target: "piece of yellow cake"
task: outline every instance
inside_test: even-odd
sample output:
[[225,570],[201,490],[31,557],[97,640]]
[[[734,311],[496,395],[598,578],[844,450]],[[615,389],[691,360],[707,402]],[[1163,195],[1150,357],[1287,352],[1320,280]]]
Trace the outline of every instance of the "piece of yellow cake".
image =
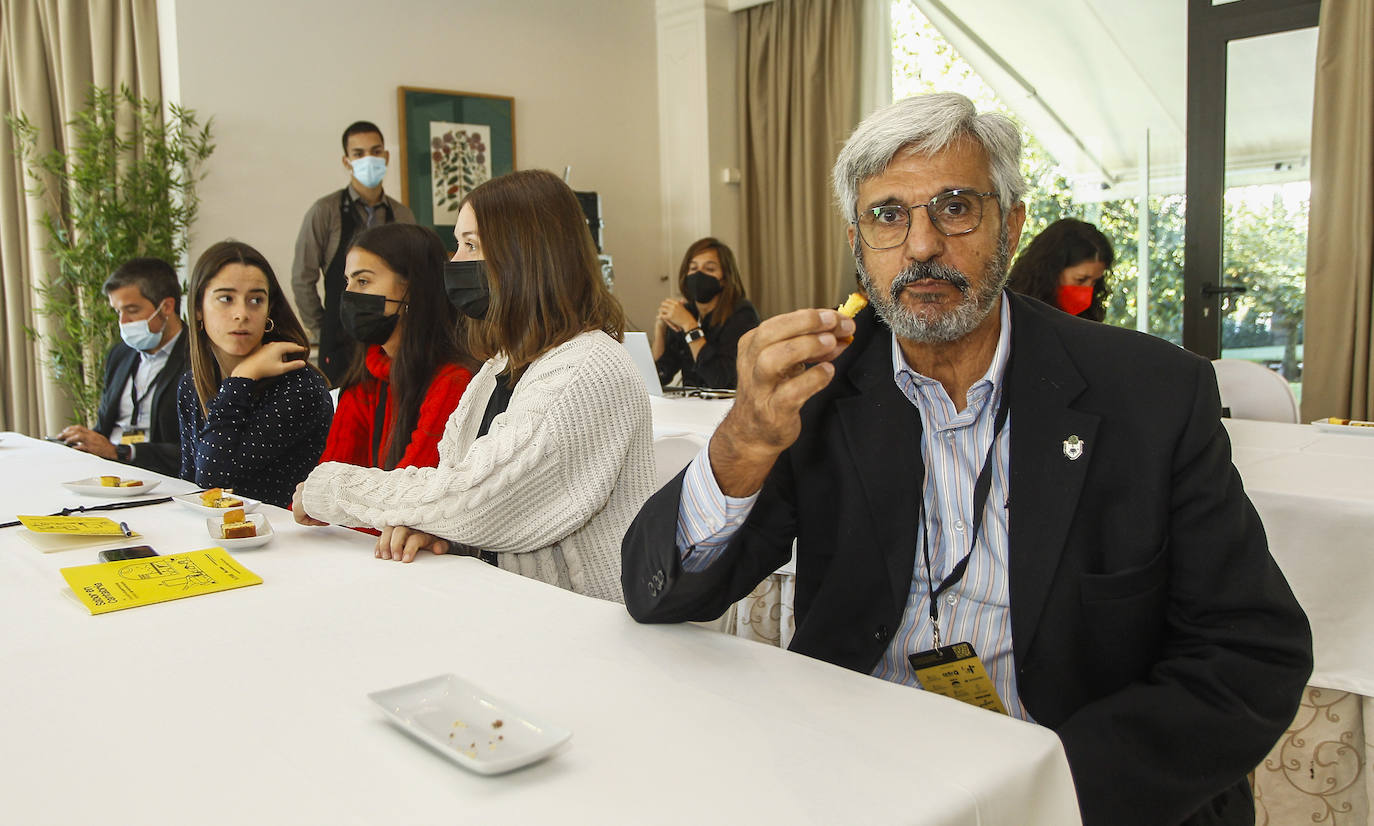
[[230,496],[232,489],[211,488],[200,494],[200,498],[203,506],[213,508],[231,508],[240,507],[244,504],[242,500],[236,497]]
[[837,308],[837,311],[843,315],[853,318],[868,305],[868,299],[864,294],[859,292],[852,292],[844,304]]
[[246,520],[245,514],[241,508],[234,508],[225,513],[222,522],[222,537],[226,539],[246,538],[256,536],[256,525]]

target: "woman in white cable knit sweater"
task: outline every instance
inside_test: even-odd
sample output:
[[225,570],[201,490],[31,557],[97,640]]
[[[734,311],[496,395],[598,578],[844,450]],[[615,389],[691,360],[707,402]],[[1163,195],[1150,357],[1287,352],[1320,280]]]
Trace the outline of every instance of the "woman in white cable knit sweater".
[[476,321],[469,324],[469,347],[487,361],[469,385],[442,436],[438,467],[379,470],[328,462],[315,469],[298,490],[294,504],[297,521],[308,524],[334,523],[380,529],[376,556],[410,562],[420,550],[477,554],[503,568],[597,598],[620,601],[620,543],[627,527],[653,489],[652,423],[646,389],[620,340],[625,324],[623,311],[605,286],[584,216],[571,189],[549,171],[518,171],[482,184],[464,199],[454,231],[459,249],[444,273],[450,301]]

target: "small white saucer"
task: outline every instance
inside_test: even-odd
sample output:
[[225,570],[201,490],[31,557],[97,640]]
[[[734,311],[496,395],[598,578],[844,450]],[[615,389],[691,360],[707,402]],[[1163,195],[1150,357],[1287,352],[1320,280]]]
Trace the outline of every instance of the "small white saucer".
[[1374,436],[1374,427],[1355,425],[1348,425],[1334,424],[1329,422],[1324,419],[1320,419],[1310,423],[1314,428],[1326,432],[1348,435],[1369,436]]
[[391,721],[442,755],[472,771],[486,775],[500,774],[531,764],[551,754],[572,737],[571,731],[537,719],[492,696],[453,674],[445,674],[417,682],[371,693],[367,696],[382,708]]
[[[195,492],[171,497],[177,503],[205,516],[222,516],[224,511],[232,508],[219,508],[209,507],[202,504],[199,493]],[[234,498],[241,500],[243,504],[235,507],[241,507],[247,514],[256,511],[261,505],[260,501],[236,494],[229,494]]]
[[[158,486],[161,480],[142,480],[142,485],[131,487],[108,487],[101,484],[100,477],[93,477],[74,481],[61,483],[64,488],[73,492],[84,495],[103,497],[129,497],[142,495],[150,492]],[[122,481],[135,481],[133,477],[120,477]]]
[[254,524],[257,529],[257,535],[252,537],[234,538],[223,538],[222,533],[223,517],[221,511],[219,516],[206,519],[207,532],[211,539],[227,550],[245,549],[258,547],[267,543],[273,538],[273,531],[265,515],[259,513],[247,514],[244,520]]

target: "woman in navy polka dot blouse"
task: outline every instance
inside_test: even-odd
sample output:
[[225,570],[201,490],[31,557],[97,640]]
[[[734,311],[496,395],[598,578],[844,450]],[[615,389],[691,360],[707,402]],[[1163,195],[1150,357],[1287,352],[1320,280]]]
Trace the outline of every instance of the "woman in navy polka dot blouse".
[[257,250],[242,242],[222,241],[209,248],[196,263],[187,292],[191,319],[190,357],[192,369],[182,376],[177,395],[181,437],[182,477],[202,487],[232,487],[236,493],[288,508],[295,488],[317,464],[324,447],[334,410],[323,375],[307,363],[308,338],[290,307],[268,262]]

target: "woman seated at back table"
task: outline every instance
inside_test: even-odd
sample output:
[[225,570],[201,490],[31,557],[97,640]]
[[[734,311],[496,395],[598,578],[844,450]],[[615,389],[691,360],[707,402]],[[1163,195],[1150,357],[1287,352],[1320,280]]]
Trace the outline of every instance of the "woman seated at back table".
[[1074,219],[1061,219],[1052,223],[1024,248],[1010,269],[1009,286],[1013,291],[1036,298],[1072,315],[1099,322],[1105,318],[1108,290],[1106,273],[1114,263],[1114,251],[1107,237],[1092,224]]
[[359,235],[348,252],[345,265],[346,290],[341,297],[340,315],[343,328],[358,342],[353,362],[343,377],[339,401],[321,461],[387,469],[412,466],[434,467],[438,462],[438,445],[447,423],[472,377],[466,350],[458,340],[459,319],[444,290],[443,273],[446,255],[442,242],[432,230],[414,224],[390,223],[371,228]]
[[621,340],[625,321],[621,307],[604,285],[586,220],[571,189],[551,172],[517,171],[482,184],[463,200],[454,233],[459,249],[444,271],[449,299],[469,318],[468,339],[472,352],[487,359],[466,390],[439,443],[439,464],[432,468],[370,469],[329,462],[315,469],[297,491],[294,507],[298,523],[327,522],[380,529],[376,556],[410,563],[418,551],[471,553],[508,570],[598,598],[623,602],[619,582],[621,537],[653,487],[652,423],[646,388]]
[[289,305],[269,264],[257,250],[242,242],[224,240],[209,247],[194,266],[188,288],[190,319],[189,355],[192,369],[182,376],[177,393],[182,477],[204,488],[232,488],[236,493],[289,508],[293,490],[318,462],[334,413],[324,377],[304,360],[309,351],[307,335]]
[[661,382],[667,386],[680,371],[682,386],[734,389],[737,384],[736,357],[739,338],[760,323],[757,311],[745,297],[743,285],[734,256],[729,247],[712,237],[698,240],[689,247],[680,266],[678,289],[685,298],[667,298],[660,304],[653,336],[652,350]]

